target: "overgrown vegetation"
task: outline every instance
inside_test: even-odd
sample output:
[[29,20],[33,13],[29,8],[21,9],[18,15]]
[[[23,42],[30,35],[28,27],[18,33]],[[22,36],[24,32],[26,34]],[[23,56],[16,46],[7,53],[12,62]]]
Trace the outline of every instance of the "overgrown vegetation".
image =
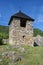
[[4,44],[3,43],[2,38],[0,38],[0,45]]
[[9,27],[7,26],[0,26],[0,38],[1,38],[4,39],[2,38],[7,39],[9,36]]
[[43,37],[43,31],[39,29],[34,29],[34,36],[35,36],[39,35]]
[[[8,57],[8,58],[5,58],[5,59],[1,56],[2,53],[7,52],[9,53],[10,51],[16,51],[17,54],[19,53],[20,54],[20,52],[18,51],[18,48],[16,48],[16,50],[15,49],[14,47],[11,47],[6,45],[5,46],[0,46],[0,59],[2,60],[0,61],[0,65],[43,65],[43,47],[39,47],[38,45],[37,47],[29,47],[29,46],[24,46],[22,48],[24,48],[25,49],[25,52],[21,52],[22,55],[23,57],[21,61],[14,62],[13,59],[10,58]],[[2,49],[2,50],[1,50]],[[16,50],[17,50],[17,51]]]

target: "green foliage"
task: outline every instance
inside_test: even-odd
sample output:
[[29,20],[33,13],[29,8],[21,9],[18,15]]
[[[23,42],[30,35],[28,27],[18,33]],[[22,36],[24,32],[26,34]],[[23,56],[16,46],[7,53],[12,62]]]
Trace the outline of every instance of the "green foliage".
[[35,36],[39,35],[43,37],[43,31],[39,29],[34,29],[33,33],[34,32],[33,36],[34,35]]
[[0,26],[0,37],[3,38],[4,38],[4,39],[9,37],[9,27],[7,26]]
[[1,32],[0,34],[0,45],[4,44],[3,43],[3,40],[2,42],[3,36]]
[[0,38],[0,45],[4,44],[3,43],[2,38]]

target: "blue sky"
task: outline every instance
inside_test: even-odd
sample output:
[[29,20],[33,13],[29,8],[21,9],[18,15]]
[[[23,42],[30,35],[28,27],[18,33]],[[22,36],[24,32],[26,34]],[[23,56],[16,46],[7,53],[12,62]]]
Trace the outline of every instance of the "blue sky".
[[43,30],[43,0],[0,0],[0,25],[6,25],[4,26],[8,25],[8,23],[10,19],[11,15],[12,15],[19,11],[20,10],[25,13],[29,16],[30,16],[35,19],[33,26],[34,28],[38,28],[42,30]]

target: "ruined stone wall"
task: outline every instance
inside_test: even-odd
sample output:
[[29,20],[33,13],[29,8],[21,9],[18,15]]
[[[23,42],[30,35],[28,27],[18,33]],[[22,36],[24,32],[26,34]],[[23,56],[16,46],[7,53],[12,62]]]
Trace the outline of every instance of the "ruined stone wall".
[[33,31],[32,24],[34,24],[30,21],[31,22],[27,21],[26,23],[26,27],[20,27],[20,20],[18,19],[13,19],[13,20],[10,25],[9,28],[9,43],[12,45],[20,45],[25,44],[26,45],[33,46],[34,41],[33,38]]

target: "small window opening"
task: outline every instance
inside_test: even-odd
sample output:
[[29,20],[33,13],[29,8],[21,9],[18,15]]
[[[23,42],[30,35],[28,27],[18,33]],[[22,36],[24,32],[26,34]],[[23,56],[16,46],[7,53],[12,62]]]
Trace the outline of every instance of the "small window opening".
[[22,19],[20,21],[20,26],[22,27],[26,27],[26,20]]
[[24,36],[21,37],[25,38],[25,34]]

